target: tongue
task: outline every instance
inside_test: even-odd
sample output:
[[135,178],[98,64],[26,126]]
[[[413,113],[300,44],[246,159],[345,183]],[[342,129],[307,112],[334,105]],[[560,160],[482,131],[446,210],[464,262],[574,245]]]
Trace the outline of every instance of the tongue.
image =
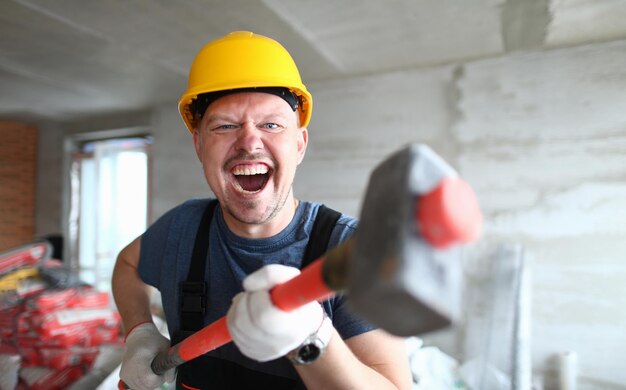
[[267,179],[267,175],[263,174],[259,174],[255,175],[245,175],[235,176],[238,182],[244,190],[248,191],[253,192],[260,190],[264,185]]

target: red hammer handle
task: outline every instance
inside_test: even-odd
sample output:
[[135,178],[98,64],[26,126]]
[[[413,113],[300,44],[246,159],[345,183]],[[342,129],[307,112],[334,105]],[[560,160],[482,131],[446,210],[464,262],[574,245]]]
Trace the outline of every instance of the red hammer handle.
[[[291,311],[310,302],[328,297],[334,293],[325,284],[322,275],[323,256],[305,268],[301,274],[283,284],[275,286],[270,292],[273,303],[282,310]],[[231,341],[231,337],[226,324],[226,317],[223,317],[200,330],[171,348],[166,356],[158,355],[152,363],[152,367],[155,373],[160,374],[178,365],[171,357],[173,349],[183,363],[217,348]],[[163,364],[164,359],[170,360],[173,364]]]
[[321,301],[333,295],[334,291],[329,288],[323,277],[323,273],[322,268],[324,264],[324,255],[306,267],[300,275],[282,284],[275,286],[270,292],[270,294],[273,304],[284,311],[292,311],[308,303],[315,301]]
[[[333,294],[324,283],[322,275],[323,256],[309,265],[301,274],[285,283],[275,286],[270,292],[271,299],[275,306],[285,311],[291,311],[310,302],[323,299]],[[170,349],[177,349],[178,355],[182,360],[186,362],[232,341],[226,323],[226,316],[218,320],[198,331]],[[160,364],[160,355],[155,358],[152,364],[153,369],[158,375],[179,364],[172,365]]]

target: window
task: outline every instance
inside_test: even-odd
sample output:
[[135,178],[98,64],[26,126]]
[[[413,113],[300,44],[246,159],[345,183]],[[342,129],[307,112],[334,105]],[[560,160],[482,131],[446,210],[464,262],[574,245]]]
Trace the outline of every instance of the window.
[[71,173],[70,235],[70,267],[77,271],[80,279],[102,291],[110,291],[110,281],[117,254],[125,246],[144,231],[147,225],[148,195],[148,180],[149,154],[151,141],[150,137],[133,137],[81,142],[72,157]]

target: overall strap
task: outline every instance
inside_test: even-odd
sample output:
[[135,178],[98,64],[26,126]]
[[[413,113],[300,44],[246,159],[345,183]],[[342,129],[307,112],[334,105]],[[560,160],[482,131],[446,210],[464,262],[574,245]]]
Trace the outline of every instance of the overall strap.
[[[181,331],[197,331],[203,327],[204,316],[206,312],[206,285],[205,278],[206,260],[209,247],[209,237],[210,225],[217,202],[217,200],[212,200],[206,207],[196,235],[189,272],[186,281],[181,284]],[[334,227],[341,215],[340,213],[323,205],[320,205],[305,252],[301,268],[305,267],[325,253]]]
[[182,331],[196,331],[203,327],[204,316],[206,312],[206,286],[205,279],[206,259],[209,248],[209,240],[210,226],[215,209],[218,203],[218,200],[212,200],[207,205],[197,231],[189,270],[186,281],[181,283],[180,288],[181,301],[180,310],[181,317],[180,318]]
[[318,211],[310,236],[301,267],[304,268],[319,257],[326,253],[332,232],[341,215],[340,213],[323,205],[320,205]]
[[[231,361],[212,356],[202,355],[179,366],[177,378],[177,389],[210,389],[214,388],[227,389],[270,388],[274,390],[288,390],[305,389],[304,385],[300,379],[290,379],[250,369]],[[206,285],[204,279],[205,263],[207,258],[208,248],[209,227],[216,202],[211,202],[207,207],[197,234],[189,274],[186,282],[182,283],[183,290],[183,302],[189,303],[188,308],[198,309],[186,312],[181,310],[181,330],[187,332],[177,332],[184,338],[183,333],[189,334],[202,328],[204,314],[206,307]],[[341,214],[322,205],[318,211],[310,236],[302,263],[303,268],[326,252],[332,231]],[[184,294],[186,288],[189,294]],[[197,291],[202,291],[201,295]]]

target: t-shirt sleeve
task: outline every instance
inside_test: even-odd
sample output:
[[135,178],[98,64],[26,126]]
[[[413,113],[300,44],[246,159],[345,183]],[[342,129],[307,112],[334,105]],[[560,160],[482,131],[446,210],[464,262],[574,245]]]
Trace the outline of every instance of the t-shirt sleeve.
[[187,275],[188,269],[181,265],[185,259],[190,259],[196,233],[203,214],[210,199],[191,199],[173,208],[155,221],[144,233],[141,237],[141,246],[138,270],[140,276],[144,282],[158,289],[163,294],[171,294],[175,295],[178,282],[176,278],[180,275]]
[[139,274],[143,282],[160,290],[161,270],[165,255],[168,235],[175,214],[175,210],[171,210],[155,221],[142,235],[141,240],[140,258],[138,269]]
[[350,310],[347,302],[348,298],[346,295],[337,295],[329,301],[332,307],[332,321],[334,326],[343,339],[345,340],[378,328],[377,326],[361,318]]

